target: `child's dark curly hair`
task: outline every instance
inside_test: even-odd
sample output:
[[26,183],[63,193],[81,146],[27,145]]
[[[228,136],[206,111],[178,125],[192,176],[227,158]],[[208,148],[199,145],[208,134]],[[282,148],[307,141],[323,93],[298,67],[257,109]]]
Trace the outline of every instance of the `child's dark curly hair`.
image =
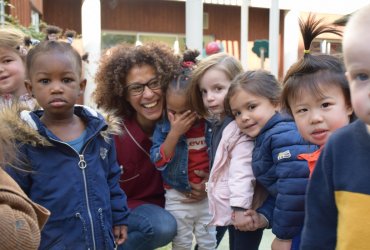
[[102,56],[95,78],[97,85],[96,89],[93,94],[93,97],[98,107],[108,111],[116,111],[118,115],[124,118],[127,117],[131,117],[135,112],[135,111],[126,99],[124,89],[129,71],[135,66],[148,65],[152,66],[156,74],[163,84],[163,90],[169,82],[169,81],[173,79],[174,75],[178,71],[180,63],[180,59],[168,45],[161,43],[148,43],[141,46],[135,46],[123,43],[116,46],[106,51],[105,55]]

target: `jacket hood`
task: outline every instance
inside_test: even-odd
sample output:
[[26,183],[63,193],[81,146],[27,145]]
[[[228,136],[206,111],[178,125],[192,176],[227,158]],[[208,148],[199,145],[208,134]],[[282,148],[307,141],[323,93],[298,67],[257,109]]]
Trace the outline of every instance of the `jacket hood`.
[[[29,144],[33,146],[52,146],[52,144],[43,136],[38,132],[38,128],[36,123],[31,114],[33,111],[23,105],[13,104],[7,107],[3,107],[0,112],[0,122],[7,124],[14,133],[14,139],[19,142],[23,144]],[[107,141],[111,139],[110,136],[113,135],[120,135],[122,132],[120,126],[121,120],[112,113],[105,112],[104,114],[100,114],[95,110],[89,107],[81,105],[76,105],[76,108],[82,109],[90,114],[91,116],[98,117],[105,120],[106,125],[107,124],[106,128],[100,131],[101,136]],[[41,109],[35,112],[43,112]]]

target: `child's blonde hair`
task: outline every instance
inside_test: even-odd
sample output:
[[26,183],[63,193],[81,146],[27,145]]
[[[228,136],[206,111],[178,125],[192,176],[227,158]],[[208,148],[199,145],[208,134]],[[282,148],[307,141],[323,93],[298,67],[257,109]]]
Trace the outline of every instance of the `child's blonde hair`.
[[24,60],[26,54],[25,51],[25,41],[26,35],[21,31],[11,26],[7,26],[0,28],[0,47],[6,48],[7,49],[11,49],[15,52]]
[[217,69],[225,73],[225,74],[230,81],[237,75],[243,71],[242,65],[237,59],[232,56],[225,53],[218,53],[202,59],[192,73],[192,80],[189,89],[189,96],[192,110],[194,110],[200,115],[204,117],[209,115],[208,111],[204,105],[201,92],[199,88],[200,81],[205,73],[210,69]]

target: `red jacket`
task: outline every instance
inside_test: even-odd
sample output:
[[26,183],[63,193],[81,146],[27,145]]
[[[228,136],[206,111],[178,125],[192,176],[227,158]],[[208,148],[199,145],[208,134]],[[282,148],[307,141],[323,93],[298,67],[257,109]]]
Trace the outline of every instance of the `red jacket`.
[[[145,203],[155,204],[164,207],[164,191],[163,184],[160,172],[156,169],[149,156],[150,149],[152,145],[152,142],[142,130],[139,126],[135,119],[125,119],[124,123],[122,126],[123,135],[115,137],[115,141],[117,153],[117,159],[122,171],[120,182],[121,188],[125,191],[129,208],[134,208]],[[141,149],[131,137],[130,133],[136,141],[141,147]]]

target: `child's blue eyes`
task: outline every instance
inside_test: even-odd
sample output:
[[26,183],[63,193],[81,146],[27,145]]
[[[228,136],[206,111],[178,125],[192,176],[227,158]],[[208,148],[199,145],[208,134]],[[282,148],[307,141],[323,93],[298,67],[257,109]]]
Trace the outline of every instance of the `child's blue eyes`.
[[361,73],[356,75],[356,79],[360,80],[361,81],[365,81],[369,79],[369,76],[368,75],[364,73]]

